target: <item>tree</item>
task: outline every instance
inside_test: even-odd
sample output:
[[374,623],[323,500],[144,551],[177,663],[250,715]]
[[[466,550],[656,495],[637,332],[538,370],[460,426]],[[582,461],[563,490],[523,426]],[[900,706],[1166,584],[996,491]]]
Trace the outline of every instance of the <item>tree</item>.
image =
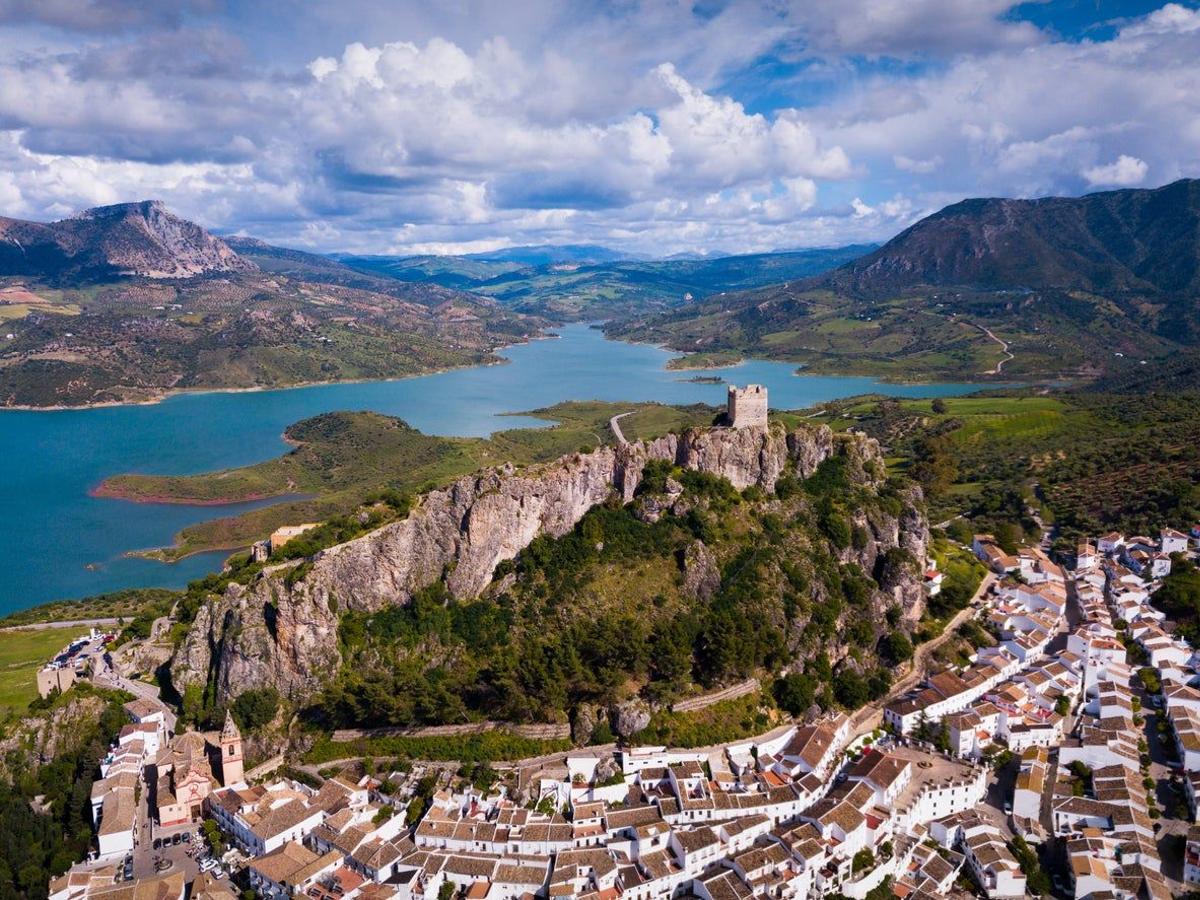
[[776,680],[773,691],[777,704],[783,709],[794,716],[801,716],[814,704],[817,685],[815,679],[807,673],[799,673],[791,672]]
[[833,681],[833,691],[838,702],[843,706],[851,709],[863,706],[869,700],[869,688],[863,676],[855,670],[850,668],[845,668],[838,672]]
[[947,405],[944,399],[940,398],[934,398],[931,403],[931,411],[935,414],[942,415],[947,412]]
[[240,728],[250,731],[254,731],[264,726],[274,719],[279,709],[280,698],[276,689],[272,687],[252,688],[240,694],[235,700],[232,707],[232,713]]
[[914,650],[911,640],[903,631],[895,630],[884,636],[880,643],[880,650],[887,660],[895,664],[907,661],[912,658]]
[[950,439],[945,435],[926,435],[918,439],[913,445],[912,458],[909,474],[922,485],[928,495],[935,496],[945,493],[958,477],[958,466]]
[[1161,682],[1158,671],[1155,668],[1147,666],[1139,670],[1139,677],[1145,690],[1149,693],[1156,694],[1161,691]]
[[874,856],[870,849],[865,848],[855,853],[852,859],[852,873],[857,874],[871,868],[874,864]]

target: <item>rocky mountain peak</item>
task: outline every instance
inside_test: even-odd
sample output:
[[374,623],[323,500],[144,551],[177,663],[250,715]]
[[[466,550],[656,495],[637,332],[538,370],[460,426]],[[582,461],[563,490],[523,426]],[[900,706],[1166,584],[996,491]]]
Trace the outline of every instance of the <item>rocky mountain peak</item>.
[[60,221],[45,224],[5,219],[0,232],[0,274],[31,275],[49,279],[72,278],[101,278],[124,275],[152,278],[185,278],[208,273],[250,271],[257,267],[237,254],[232,248],[197,224],[173,214],[160,200],[146,200],[87,209]]

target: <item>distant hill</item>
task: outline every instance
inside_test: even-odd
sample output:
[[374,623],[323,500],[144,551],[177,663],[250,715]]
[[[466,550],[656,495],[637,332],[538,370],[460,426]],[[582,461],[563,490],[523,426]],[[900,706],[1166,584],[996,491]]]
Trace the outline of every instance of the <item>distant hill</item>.
[[643,258],[637,255],[626,253],[595,245],[534,245],[506,248],[493,251],[470,254],[464,254],[465,258],[493,262],[507,262],[516,263],[526,266],[540,266],[561,263],[587,263],[594,264]]
[[[486,295],[523,312],[560,319],[619,318],[668,310],[717,293],[745,289],[818,274],[876,249],[874,244],[843,247],[709,258],[677,258],[666,260],[621,260],[606,262],[555,261],[531,266],[486,255],[461,256],[375,257],[338,256],[339,261],[358,270],[410,282],[427,282]],[[580,247],[579,254],[604,248]]]
[[130,274],[150,278],[175,278],[215,272],[241,272],[253,269],[253,265],[240,258],[226,243],[194,223],[176,216],[158,201],[144,201],[89,209],[67,219],[47,224],[0,217],[0,275],[27,275],[51,280],[74,279],[94,279]]
[[878,249],[821,275],[719,297],[654,316],[630,317],[609,327],[611,335],[658,342],[686,351],[755,353],[802,362],[815,371],[854,371],[894,377],[1088,377],[1123,371],[1133,360],[1160,361],[1200,338],[1200,180],[1184,180],[1153,190],[1119,190],[1080,197],[1031,200],[975,199],[958,202],[916,223]]
[[1095,293],[1130,292],[1200,295],[1200,180],[1189,179],[1151,190],[1117,190],[1073,198],[1054,197],[1033,200],[972,199],[951,205],[911,226],[873,253],[845,265],[820,280],[821,284],[843,292],[874,296],[889,295],[918,285],[964,286],[976,289],[1082,290]]

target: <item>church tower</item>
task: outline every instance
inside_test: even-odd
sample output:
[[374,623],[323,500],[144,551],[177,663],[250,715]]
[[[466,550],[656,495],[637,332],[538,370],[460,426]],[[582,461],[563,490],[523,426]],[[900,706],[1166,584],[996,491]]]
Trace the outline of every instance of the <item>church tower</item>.
[[219,738],[221,757],[221,777],[222,785],[226,787],[243,782],[244,778],[242,739],[231,712],[227,711],[225,722]]

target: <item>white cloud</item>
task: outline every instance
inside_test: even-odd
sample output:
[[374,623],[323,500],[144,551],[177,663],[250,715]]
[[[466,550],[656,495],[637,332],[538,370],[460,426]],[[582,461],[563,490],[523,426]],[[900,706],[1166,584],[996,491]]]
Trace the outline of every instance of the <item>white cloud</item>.
[[909,173],[926,175],[934,172],[941,166],[943,161],[941,155],[935,155],[928,159],[913,159],[902,154],[893,155],[893,163],[896,168]]
[[1107,165],[1095,166],[1084,170],[1082,174],[1090,185],[1105,186],[1130,187],[1143,183],[1148,171],[1148,167],[1146,163],[1138,158],[1122,154],[1118,159]]
[[554,241],[609,242],[652,254],[692,250],[746,251],[885,238],[920,214],[967,196],[1066,193],[1200,174],[1200,12],[1175,3],[1123,25],[1112,40],[1063,42],[1010,17],[1008,0],[814,0],[808,3],[734,0],[719,6],[653,2],[601,7],[583,0],[540,0],[504,5],[470,0],[441,6],[317,0],[282,24],[256,5],[238,6],[239,21],[204,16],[209,0],[196,0],[182,17],[167,4],[104,0],[78,4],[0,2],[0,214],[51,217],[97,203],[156,196],[202,222],[312,248],[387,252]]

